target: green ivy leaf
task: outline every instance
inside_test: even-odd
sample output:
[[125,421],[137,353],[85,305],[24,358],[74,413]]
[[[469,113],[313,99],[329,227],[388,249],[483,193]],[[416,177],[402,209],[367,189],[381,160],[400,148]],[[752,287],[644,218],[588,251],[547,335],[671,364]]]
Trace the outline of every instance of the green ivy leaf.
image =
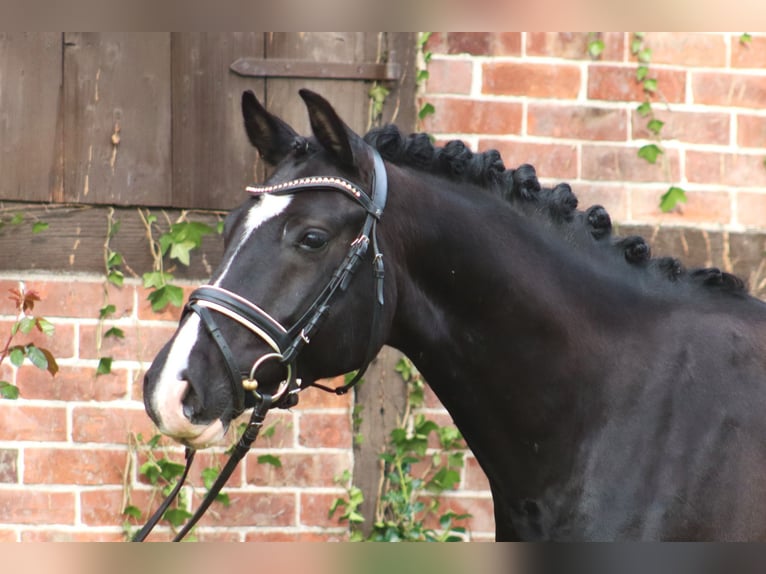
[[143,281],[143,286],[146,288],[159,288],[165,285],[167,281],[172,281],[173,277],[172,275],[158,271],[144,273],[142,277]]
[[147,297],[151,304],[153,311],[158,312],[162,311],[168,304],[172,304],[177,307],[181,307],[183,304],[183,289],[179,287],[171,285],[164,285],[164,286],[152,292]]
[[662,149],[655,144],[648,144],[641,147],[638,151],[638,156],[643,159],[652,164],[655,164],[660,154],[664,153]]
[[649,115],[651,113],[652,109],[651,103],[648,101],[646,101],[642,103],[637,107],[637,111],[640,116],[645,117]]
[[132,505],[127,505],[123,511],[123,515],[139,520],[142,518],[142,513],[140,509]]
[[281,468],[282,466],[281,460],[276,456],[268,454],[258,456],[257,461],[260,464],[268,464],[273,466],[277,468]]
[[647,127],[653,134],[658,135],[664,126],[664,122],[656,118],[652,118],[647,124]]
[[107,280],[111,283],[119,287],[122,287],[124,283],[124,275],[122,271],[112,269],[114,270],[110,270],[107,276]]
[[125,339],[125,334],[123,330],[116,327],[112,327],[104,333],[104,338],[109,338],[111,337],[119,339]]
[[19,397],[19,388],[6,381],[0,381],[0,396],[7,399],[14,400]]
[[123,258],[121,254],[117,252],[112,251],[108,257],[107,262],[107,266],[111,268],[123,264]]
[[651,57],[652,51],[650,48],[642,48],[637,54],[638,61],[643,63],[647,63],[651,61]]
[[660,205],[660,209],[664,212],[669,212],[679,203],[687,203],[687,197],[683,189],[672,185],[668,190],[661,198]]
[[650,69],[646,66],[642,65],[637,68],[636,73],[636,80],[639,82],[643,81],[647,76]]
[[48,360],[45,353],[34,345],[31,344],[27,346],[26,351],[27,358],[31,361],[34,366],[42,370],[48,370]]
[[22,213],[15,213],[10,222],[11,225],[17,225],[21,224],[24,220],[24,214]]
[[172,242],[169,257],[178,261],[188,267],[190,263],[190,252],[198,246],[192,240],[186,240],[179,242]]
[[421,107],[417,117],[421,120],[425,119],[426,117],[435,113],[435,108],[431,103],[427,102]]
[[14,366],[19,367],[22,365],[25,358],[25,352],[24,347],[19,346],[11,348],[9,355],[9,359]]
[[744,45],[747,45],[751,43],[752,39],[752,38],[751,34],[747,33],[742,33],[739,38],[739,42]]
[[35,324],[38,330],[44,334],[49,337],[53,335],[55,331],[55,326],[50,322],[46,319],[42,317],[35,317]]
[[169,508],[162,517],[174,527],[178,527],[182,525],[187,520],[193,515],[190,512],[184,509],[180,508]]
[[46,222],[42,221],[38,221],[33,224],[32,229],[33,234],[36,234],[46,230],[49,228],[49,224]]
[[643,89],[647,92],[652,93],[656,92],[658,83],[656,78],[646,78],[643,83]]
[[25,316],[16,323],[13,327],[16,327],[16,331],[20,331],[25,335],[30,333],[35,326],[36,322],[34,317]]
[[588,51],[589,55],[593,58],[597,58],[602,55],[605,48],[605,42],[601,39],[596,39],[588,42]]
[[99,318],[104,319],[110,316],[116,312],[116,306],[112,304],[108,304],[99,310]]
[[96,371],[96,376],[105,375],[111,373],[113,359],[110,357],[103,357],[99,359]]

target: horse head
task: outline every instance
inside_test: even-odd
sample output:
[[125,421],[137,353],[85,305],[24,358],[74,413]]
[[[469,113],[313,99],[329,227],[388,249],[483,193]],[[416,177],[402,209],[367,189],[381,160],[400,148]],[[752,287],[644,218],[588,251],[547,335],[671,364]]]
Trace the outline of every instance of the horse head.
[[375,230],[385,207],[386,173],[380,155],[342,121],[331,105],[317,94],[302,89],[314,137],[302,137],[283,121],[268,112],[250,91],[243,93],[242,109],[247,136],[274,171],[263,185],[248,188],[248,198],[227,216],[224,229],[224,258],[207,285],[192,293],[176,333],[159,353],[144,377],[144,399],[147,411],[162,432],[196,449],[220,441],[233,418],[266,396],[282,407],[294,404],[296,393],[321,378],[339,375],[365,366],[382,345],[393,312],[380,313],[385,297],[394,298],[389,278],[383,283],[382,252]]

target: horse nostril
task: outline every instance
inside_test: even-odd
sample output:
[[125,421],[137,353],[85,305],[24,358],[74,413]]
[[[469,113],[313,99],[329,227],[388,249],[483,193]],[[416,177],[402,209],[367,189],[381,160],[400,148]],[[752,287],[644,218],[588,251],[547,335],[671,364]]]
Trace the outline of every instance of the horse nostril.
[[198,393],[193,389],[191,385],[187,385],[187,390],[182,400],[182,407],[184,416],[192,422],[195,422],[198,417],[202,414],[204,407],[202,399]]

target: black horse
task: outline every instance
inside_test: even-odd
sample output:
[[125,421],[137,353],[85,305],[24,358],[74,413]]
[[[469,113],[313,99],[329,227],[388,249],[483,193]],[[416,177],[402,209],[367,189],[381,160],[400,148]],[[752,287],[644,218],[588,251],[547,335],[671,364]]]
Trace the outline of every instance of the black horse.
[[303,90],[314,137],[303,137],[263,108],[250,91],[242,99],[245,127],[252,143],[275,170],[226,220],[224,259],[208,286],[195,293],[177,332],[159,354],[145,377],[146,410],[162,431],[191,446],[200,448],[220,438],[232,419],[256,400],[240,386],[269,393],[283,406],[293,403],[297,389],[364,366],[385,343],[410,356],[450,413],[492,484],[498,540],[766,539],[766,304],[748,295],[740,279],[716,269],[686,270],[677,259],[651,257],[649,247],[640,237],[614,238],[608,214],[600,205],[581,212],[568,184],[542,189],[531,165],[506,170],[497,151],[474,154],[457,140],[437,149],[423,133],[403,137],[395,127],[376,128],[362,138],[349,129],[325,99]]

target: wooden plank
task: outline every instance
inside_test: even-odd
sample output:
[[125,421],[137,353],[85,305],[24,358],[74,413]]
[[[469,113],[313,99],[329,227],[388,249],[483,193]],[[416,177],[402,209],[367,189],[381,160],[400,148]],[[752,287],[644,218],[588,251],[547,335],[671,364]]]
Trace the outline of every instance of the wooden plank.
[[356,441],[354,445],[354,461],[353,482],[364,492],[364,500],[360,510],[365,519],[361,527],[363,532],[368,536],[372,529],[383,469],[382,462],[379,455],[383,452],[391,432],[400,422],[405,406],[407,388],[399,373],[394,370],[402,355],[398,350],[384,346],[365,374],[363,384],[355,389],[355,400],[359,424],[354,433],[361,435],[361,442]]
[[[18,225],[6,224],[0,228],[0,268],[4,271],[56,271],[104,274],[104,249],[107,233],[108,208],[103,206],[19,204],[4,201],[0,206],[0,215],[8,216],[19,213],[24,214],[24,222]],[[140,276],[152,269],[153,262],[145,228],[137,208],[116,208],[112,217],[120,222],[119,230],[110,242],[110,248],[122,255],[126,263],[123,267],[126,277]],[[203,237],[201,248],[193,253],[189,268],[166,259],[166,269],[178,278],[206,281],[220,261],[223,253],[222,237],[214,233]],[[151,213],[158,216],[155,239],[169,227],[167,221],[174,222],[180,214],[179,210],[152,209]],[[190,220],[206,223],[214,228],[219,218],[216,214],[193,213],[189,216]],[[32,226],[35,221],[43,221],[49,225],[47,230],[33,234]]]
[[393,81],[399,79],[399,66],[395,63],[375,63],[317,62],[288,59],[268,59],[248,57],[238,59],[231,64],[231,70],[242,76],[265,78],[269,77],[298,78],[311,79],[318,78],[333,79]]
[[173,165],[173,206],[181,207],[228,209],[240,203],[244,197],[244,187],[256,181],[258,158],[257,153],[248,141],[242,124],[241,95],[244,90],[252,89],[260,99],[264,97],[264,80],[240,77],[229,70],[231,63],[242,55],[264,57],[263,33],[174,33],[172,37]]
[[61,79],[61,49],[62,35],[58,33],[4,33],[0,34],[0,175],[0,198],[30,201],[48,201],[60,194],[62,184],[61,147],[61,127],[58,123]]
[[66,33],[65,38],[64,71],[64,138],[65,162],[64,200],[98,204],[111,203],[134,205],[168,205],[172,203],[171,178],[170,33],[111,33]]
[[[363,81],[340,81],[332,79],[305,79],[273,78],[266,81],[266,105],[269,110],[283,118],[300,133],[310,133],[308,118],[303,104],[298,95],[298,90],[302,88],[313,90],[328,99],[340,113],[348,125],[357,131],[364,132],[368,124],[369,104],[367,93],[371,84]],[[356,33],[280,33],[266,34],[266,59],[282,59],[287,58],[318,62],[334,61],[349,62],[377,61],[377,41],[376,34]]]

